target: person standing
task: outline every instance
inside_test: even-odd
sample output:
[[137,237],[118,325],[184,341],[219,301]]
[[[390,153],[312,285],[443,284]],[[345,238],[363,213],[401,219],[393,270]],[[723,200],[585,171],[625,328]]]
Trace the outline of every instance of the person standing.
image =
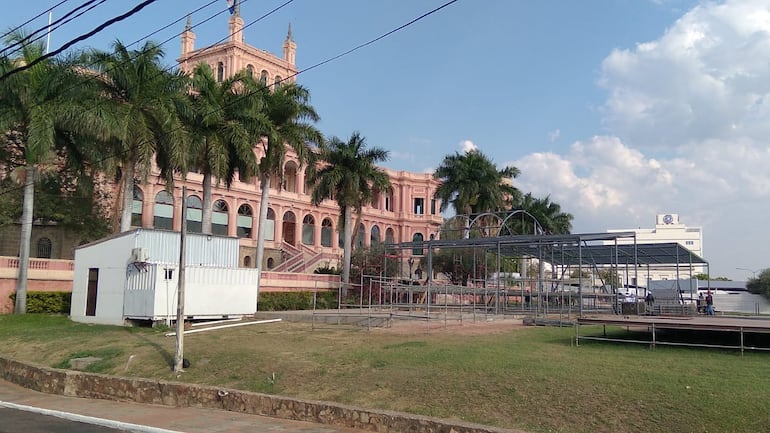
[[706,314],[709,315],[714,315],[713,301],[713,297],[710,291],[709,291],[705,299],[706,303]]
[[649,289],[645,298],[645,301],[648,313],[652,314],[653,312],[653,307],[655,299],[651,291]]

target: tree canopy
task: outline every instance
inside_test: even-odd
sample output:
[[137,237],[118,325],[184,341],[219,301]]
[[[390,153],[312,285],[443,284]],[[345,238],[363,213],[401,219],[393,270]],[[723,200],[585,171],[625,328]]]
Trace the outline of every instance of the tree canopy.
[[476,149],[461,153],[457,152],[452,155],[447,155],[432,175],[441,182],[434,195],[435,198],[441,200],[440,211],[445,211],[451,205],[456,214],[469,216],[482,213],[506,210],[520,195],[519,190],[512,185],[512,180],[519,175],[519,170],[515,167],[506,167],[498,169],[491,159]]
[[747,283],[747,289],[752,293],[761,295],[770,300],[770,268],[763,270],[759,272],[755,278],[750,278]]

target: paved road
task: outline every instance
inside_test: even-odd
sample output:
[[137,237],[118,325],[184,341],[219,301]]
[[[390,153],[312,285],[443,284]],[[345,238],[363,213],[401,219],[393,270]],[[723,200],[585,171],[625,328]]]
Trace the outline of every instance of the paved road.
[[0,433],[17,433],[21,432],[28,433],[125,433],[125,430],[121,430],[73,421],[67,420],[52,416],[14,409],[4,408],[0,408]]
[[[62,432],[112,433],[116,430],[105,429],[99,430],[33,430],[39,423],[50,421],[30,415],[29,420],[22,414],[6,412],[6,408],[13,408],[19,406],[41,413],[53,411],[72,420],[82,420],[79,416],[98,418],[102,421],[86,419],[86,423],[102,422],[102,425],[139,433],[168,433],[173,432],[198,433],[363,433],[362,431],[320,424],[294,421],[209,409],[183,408],[110,401],[84,399],[40,393],[0,380],[0,433],[11,432],[15,433]],[[21,417],[19,428],[10,428],[5,424],[5,413],[11,413],[13,417]]]

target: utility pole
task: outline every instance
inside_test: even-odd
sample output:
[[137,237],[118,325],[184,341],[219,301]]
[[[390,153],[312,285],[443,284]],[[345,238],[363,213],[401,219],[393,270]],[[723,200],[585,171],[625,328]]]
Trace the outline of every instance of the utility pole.
[[48,15],[48,28],[46,42],[46,47],[45,54],[48,54],[50,51],[50,40],[51,34],[52,14],[52,10],[49,10]]
[[174,372],[178,373],[183,371],[184,337],[184,300],[185,278],[185,241],[187,226],[187,210],[186,201],[187,191],[186,186],[182,186],[182,198],[181,202],[182,208],[180,236],[180,248],[179,269],[177,299],[176,330],[176,347]]

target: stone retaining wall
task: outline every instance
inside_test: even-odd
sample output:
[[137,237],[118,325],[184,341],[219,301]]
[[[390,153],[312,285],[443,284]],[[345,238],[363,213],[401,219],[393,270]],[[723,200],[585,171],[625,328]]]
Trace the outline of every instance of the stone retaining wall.
[[285,419],[333,425],[383,433],[511,433],[515,431],[473,424],[396,412],[373,410],[327,402],[295,399],[272,395],[175,382],[136,378],[126,378],[68,370],[62,370],[33,365],[0,356],[0,378],[36,391],[75,397],[103,399],[172,406],[193,407],[224,410]]

